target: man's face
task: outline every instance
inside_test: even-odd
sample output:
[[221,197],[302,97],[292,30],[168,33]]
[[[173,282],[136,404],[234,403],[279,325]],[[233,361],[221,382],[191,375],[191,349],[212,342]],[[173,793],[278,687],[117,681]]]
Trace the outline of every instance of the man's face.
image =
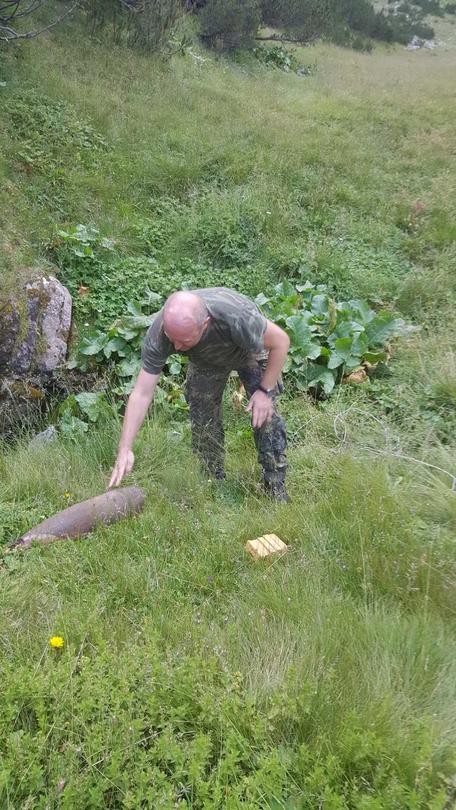
[[176,351],[181,352],[187,351],[198,344],[207,328],[209,321],[208,317],[202,326],[192,323],[193,324],[183,326],[179,325],[168,326],[168,328],[164,329],[165,334],[173,345]]

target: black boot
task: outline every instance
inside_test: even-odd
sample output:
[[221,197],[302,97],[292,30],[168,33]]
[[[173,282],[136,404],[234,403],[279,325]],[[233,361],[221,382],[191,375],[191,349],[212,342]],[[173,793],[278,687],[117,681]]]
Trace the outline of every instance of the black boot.
[[286,490],[284,478],[280,477],[281,478],[264,479],[263,485],[266,493],[268,494],[271,499],[277,502],[284,503],[290,502],[290,498]]

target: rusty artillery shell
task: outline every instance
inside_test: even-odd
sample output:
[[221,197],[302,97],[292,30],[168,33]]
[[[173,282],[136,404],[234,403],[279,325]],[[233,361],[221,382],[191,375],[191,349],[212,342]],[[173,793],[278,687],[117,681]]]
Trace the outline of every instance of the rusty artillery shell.
[[137,487],[132,486],[119,489],[112,489],[103,494],[74,505],[54,515],[31,529],[22,536],[13,544],[12,548],[29,548],[32,542],[35,541],[45,544],[62,539],[79,538],[91,532],[101,524],[105,526],[143,510],[145,496],[143,490]]

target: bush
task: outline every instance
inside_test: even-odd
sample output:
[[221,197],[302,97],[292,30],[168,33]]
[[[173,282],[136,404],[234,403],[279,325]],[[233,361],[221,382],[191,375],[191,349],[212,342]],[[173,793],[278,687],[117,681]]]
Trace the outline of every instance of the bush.
[[201,10],[199,16],[201,27],[201,36],[208,44],[228,50],[251,45],[261,21],[260,7],[257,0],[209,0]]
[[166,42],[168,34],[182,12],[182,3],[178,0],[144,0],[140,3],[133,2],[112,2],[112,0],[85,0],[83,7],[85,11],[88,25],[92,35],[98,34],[103,31],[117,43],[121,43],[151,51],[159,49]]
[[334,0],[276,0],[262,0],[262,6],[263,22],[268,25],[282,27],[288,32],[305,41],[321,35],[328,31],[334,23],[335,19],[339,17]]

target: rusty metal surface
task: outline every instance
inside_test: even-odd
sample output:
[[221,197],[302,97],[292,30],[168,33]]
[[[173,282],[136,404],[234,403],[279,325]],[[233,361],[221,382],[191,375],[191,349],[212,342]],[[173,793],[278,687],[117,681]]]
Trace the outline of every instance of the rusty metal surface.
[[28,548],[33,541],[48,543],[56,540],[82,537],[97,528],[100,524],[105,526],[136,513],[142,511],[145,498],[144,492],[140,488],[132,486],[119,489],[112,489],[103,494],[74,505],[56,514],[35,526],[23,535],[14,543],[13,547]]

